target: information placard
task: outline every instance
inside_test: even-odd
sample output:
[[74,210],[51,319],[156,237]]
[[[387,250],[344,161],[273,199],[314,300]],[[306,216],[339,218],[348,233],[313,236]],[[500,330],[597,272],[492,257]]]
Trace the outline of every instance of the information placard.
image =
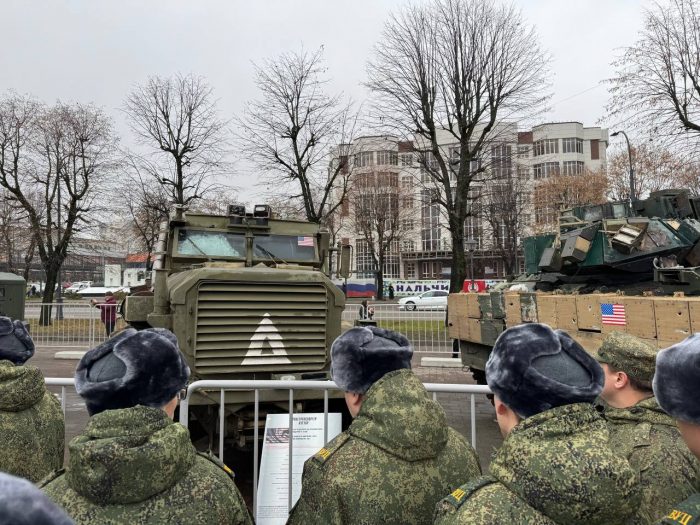
[[[288,497],[289,479],[288,475],[289,457],[289,414],[267,414],[257,495],[256,524],[261,525],[284,525],[288,517]],[[304,462],[324,446],[324,415],[313,413],[294,414],[292,453],[292,506],[297,502],[301,491],[301,480]],[[341,413],[328,413],[328,441],[332,439],[341,432]]]

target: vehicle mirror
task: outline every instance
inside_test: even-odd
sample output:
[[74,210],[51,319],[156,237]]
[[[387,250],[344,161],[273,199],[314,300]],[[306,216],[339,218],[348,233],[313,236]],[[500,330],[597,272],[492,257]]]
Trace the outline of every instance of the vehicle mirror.
[[342,278],[348,278],[350,274],[350,270],[351,254],[352,247],[349,245],[341,245],[339,253],[338,272],[338,276]]

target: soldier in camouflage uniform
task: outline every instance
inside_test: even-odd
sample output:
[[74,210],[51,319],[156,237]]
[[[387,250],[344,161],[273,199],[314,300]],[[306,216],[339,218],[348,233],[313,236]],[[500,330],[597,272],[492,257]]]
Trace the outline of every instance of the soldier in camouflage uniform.
[[[656,359],[656,370],[653,381],[653,390],[661,408],[677,420],[677,425],[684,440],[693,454],[700,460],[700,334],[696,333],[677,344],[659,352]],[[671,525],[700,525],[700,493],[696,492],[683,501],[665,509],[664,517],[657,523]]]
[[85,431],[69,443],[70,458],[67,469],[56,473],[42,483],[43,490],[79,524],[115,525],[120,524],[253,524],[234,482],[232,471],[212,457],[198,454],[190,442],[188,430],[172,420],[177,403],[178,392],[186,386],[189,370],[180,353],[174,334],[164,329],[133,330],[129,328],[84,355],[76,370],[76,390],[84,398],[91,417]]
[[668,508],[695,492],[700,470],[700,464],[685,444],[673,419],[660,408],[653,394],[652,383],[655,367],[656,349],[640,339],[622,332],[613,332],[607,336],[598,352],[597,357],[605,373],[605,384],[600,397],[607,403],[602,409],[609,428],[611,449],[627,459],[632,467],[639,472],[642,500],[635,522],[640,524],[651,523],[663,516]]
[[403,525],[432,523],[433,508],[442,495],[454,489],[461,483],[479,475],[480,469],[475,453],[462,436],[447,426],[445,414],[440,405],[431,400],[420,381],[410,369],[412,350],[407,339],[401,334],[374,327],[358,327],[348,331],[337,339],[332,346],[332,377],[345,392],[346,401],[354,420],[348,430],[337,437],[305,463],[301,496],[291,513],[288,523],[295,525],[324,524],[364,524]]
[[12,322],[8,317],[0,317],[0,434],[2,441],[0,448],[0,470],[36,482],[63,465],[64,449],[64,419],[60,404],[54,395],[47,391],[42,373],[35,367],[23,364],[34,354],[34,345],[23,324],[19,321]]
[[493,392],[497,419],[505,440],[491,463],[489,475],[467,482],[437,505],[435,524],[506,525],[606,525],[630,523],[639,499],[636,474],[625,460],[613,453],[607,445],[608,435],[606,424],[593,407],[593,402],[602,389],[604,377],[601,368],[583,348],[563,331],[554,331],[546,325],[531,323],[507,329],[497,340],[486,365],[486,379]]

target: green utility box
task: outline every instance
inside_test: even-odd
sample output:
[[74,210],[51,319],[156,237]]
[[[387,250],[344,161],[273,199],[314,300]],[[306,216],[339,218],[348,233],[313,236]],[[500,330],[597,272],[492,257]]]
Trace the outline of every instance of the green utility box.
[[23,320],[24,318],[26,283],[25,279],[15,274],[11,273],[0,272],[0,315],[9,317],[15,320]]

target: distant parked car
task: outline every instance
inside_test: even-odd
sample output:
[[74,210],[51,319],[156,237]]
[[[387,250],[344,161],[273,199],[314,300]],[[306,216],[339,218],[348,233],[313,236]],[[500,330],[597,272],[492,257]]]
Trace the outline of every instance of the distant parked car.
[[90,281],[79,281],[71,284],[71,286],[65,289],[65,293],[77,293],[80,291],[90,287],[93,283]]
[[419,309],[428,310],[443,310],[447,308],[448,291],[432,290],[433,291],[428,291],[416,296],[404,297],[399,300],[399,309],[410,311]]

